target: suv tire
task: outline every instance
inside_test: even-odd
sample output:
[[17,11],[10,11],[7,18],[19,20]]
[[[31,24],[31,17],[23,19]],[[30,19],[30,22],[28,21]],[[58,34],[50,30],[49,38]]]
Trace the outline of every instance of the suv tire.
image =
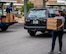
[[45,32],[45,31],[41,31],[43,35]]
[[8,26],[2,26],[1,29],[2,31],[6,31],[8,28]]
[[34,31],[28,31],[29,35],[31,36],[35,36],[36,32]]

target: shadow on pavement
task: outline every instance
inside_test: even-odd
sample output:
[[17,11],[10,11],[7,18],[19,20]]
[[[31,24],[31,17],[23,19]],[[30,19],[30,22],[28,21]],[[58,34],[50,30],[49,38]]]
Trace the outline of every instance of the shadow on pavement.
[[64,49],[62,54],[66,54],[66,49],[65,51]]
[[[65,50],[61,53],[60,54],[66,54],[66,50]],[[52,53],[54,54],[58,54],[60,53],[57,52]]]
[[32,38],[49,38],[53,37],[49,34],[45,33],[46,34],[39,34],[35,36],[32,36]]
[[1,33],[10,33],[15,31],[10,31],[12,30],[8,31],[3,31],[5,32],[1,31],[0,32]]

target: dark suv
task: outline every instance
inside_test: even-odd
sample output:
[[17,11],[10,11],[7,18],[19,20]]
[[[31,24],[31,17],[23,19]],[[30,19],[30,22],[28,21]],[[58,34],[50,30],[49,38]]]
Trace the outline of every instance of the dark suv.
[[31,36],[35,36],[35,35],[37,31],[41,31],[43,33],[47,30],[46,27],[47,20],[49,13],[48,15],[48,10],[44,8],[33,8],[35,9],[31,9],[28,13],[25,19],[24,26],[24,28],[28,30],[28,32]]

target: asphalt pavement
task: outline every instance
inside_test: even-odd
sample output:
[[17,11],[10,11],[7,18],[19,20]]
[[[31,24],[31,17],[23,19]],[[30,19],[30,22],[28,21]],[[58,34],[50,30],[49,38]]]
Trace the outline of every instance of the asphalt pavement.
[[[30,37],[30,35],[26,32],[28,31],[23,28],[23,24],[16,24],[11,26],[10,26],[8,30],[5,32],[1,32],[0,30],[0,54],[48,54],[48,50],[49,52],[51,48],[52,37],[47,37],[50,35],[46,34],[42,34],[41,32],[37,32],[36,36],[34,37]],[[63,53],[61,54],[66,54],[66,33],[64,33],[63,40]],[[58,44],[58,40],[57,38],[55,50],[54,54],[59,54],[57,53],[59,49],[58,50],[59,46]]]

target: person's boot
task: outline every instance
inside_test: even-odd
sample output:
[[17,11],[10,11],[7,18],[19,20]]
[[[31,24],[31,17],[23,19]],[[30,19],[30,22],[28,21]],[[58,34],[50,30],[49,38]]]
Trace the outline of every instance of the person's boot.
[[52,50],[47,53],[52,54],[55,52]]
[[58,54],[62,54],[63,51],[59,51]]

